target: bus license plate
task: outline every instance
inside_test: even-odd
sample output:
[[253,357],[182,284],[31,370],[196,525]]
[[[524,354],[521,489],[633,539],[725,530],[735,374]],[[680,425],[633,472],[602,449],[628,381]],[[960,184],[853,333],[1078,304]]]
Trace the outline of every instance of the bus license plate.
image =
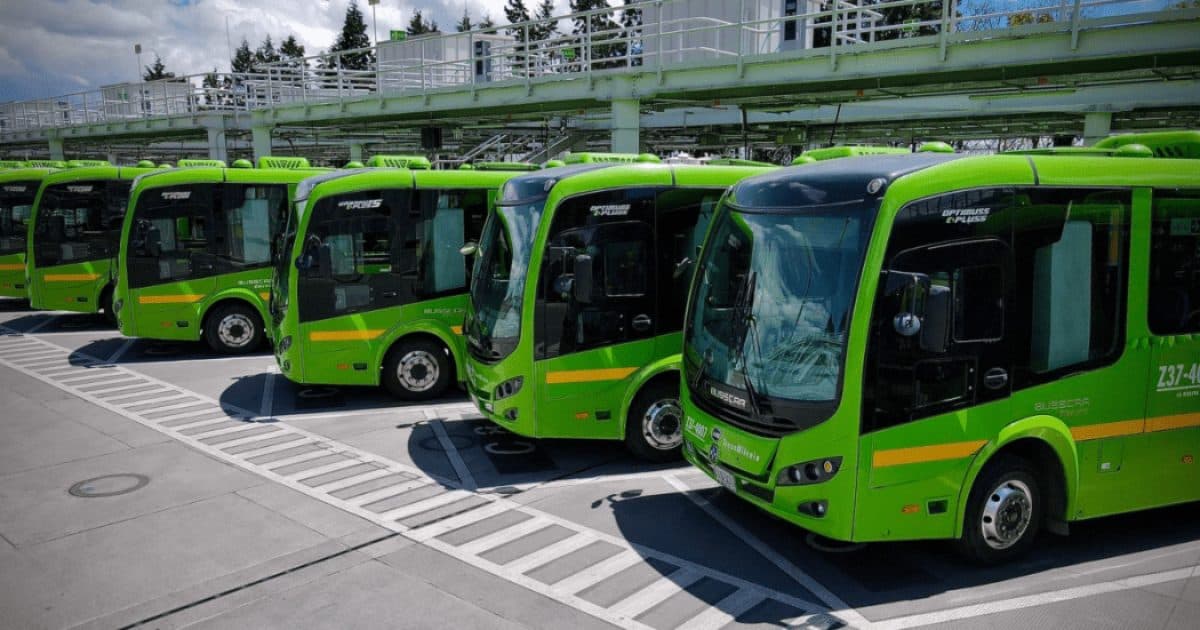
[[719,484],[728,490],[736,493],[738,489],[737,485],[737,481],[734,475],[730,472],[718,466],[713,466],[715,477]]

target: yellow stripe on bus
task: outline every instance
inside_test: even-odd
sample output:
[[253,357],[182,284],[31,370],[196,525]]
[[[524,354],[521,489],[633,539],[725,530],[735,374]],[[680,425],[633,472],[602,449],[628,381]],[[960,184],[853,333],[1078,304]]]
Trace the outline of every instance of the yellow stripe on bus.
[[202,294],[177,294],[173,295],[149,295],[139,296],[138,301],[139,304],[165,304],[194,303],[203,299],[206,296]]
[[381,336],[385,331],[381,329],[368,329],[366,330],[321,331],[314,331],[310,333],[310,341],[341,341],[370,340]]
[[1071,428],[1072,437],[1077,441],[1083,441],[1140,434],[1145,430],[1146,420],[1136,419],[1075,427]]
[[546,384],[558,384],[621,380],[635,372],[638,368],[632,367],[624,367],[620,368],[613,368],[548,372],[546,378]]
[[1200,413],[1191,413],[1169,416],[1164,416],[1152,418],[1148,420],[1145,432],[1152,432],[1172,430],[1187,428],[1200,427]]
[[25,270],[25,265],[18,263],[6,263],[4,264],[0,264],[0,271],[21,271]]
[[964,458],[975,454],[986,444],[986,440],[971,441],[905,448],[881,450],[874,453],[872,463],[873,467],[884,467]]
[[59,282],[82,281],[92,281],[101,278],[100,274],[44,274],[43,279],[47,282]]

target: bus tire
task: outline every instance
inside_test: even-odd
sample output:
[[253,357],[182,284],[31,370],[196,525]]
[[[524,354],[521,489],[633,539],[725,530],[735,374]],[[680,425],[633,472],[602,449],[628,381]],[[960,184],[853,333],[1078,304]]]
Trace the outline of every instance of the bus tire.
[[104,288],[101,292],[99,302],[99,306],[102,317],[106,323],[115,327],[119,324],[113,307],[114,299],[114,291],[111,285]]
[[964,516],[963,533],[956,543],[960,553],[973,562],[986,565],[993,565],[1009,561],[1027,552],[1032,546],[1042,524],[1044,509],[1044,494],[1039,484],[1035,465],[1023,458],[1005,454],[1001,454],[987,464],[976,479],[969,496]]
[[248,305],[236,302],[230,302],[216,306],[206,317],[203,333],[206,343],[217,353],[228,355],[240,355],[252,352],[260,347],[265,336],[262,320],[258,313]]
[[401,340],[390,349],[383,362],[381,380],[386,390],[396,398],[406,401],[424,401],[440,397],[454,380],[454,370],[449,351],[441,342],[432,339],[420,337]]
[[677,385],[661,380],[646,387],[639,393],[630,406],[626,420],[624,441],[627,449],[640,459],[655,462],[677,461],[681,456],[683,415]]

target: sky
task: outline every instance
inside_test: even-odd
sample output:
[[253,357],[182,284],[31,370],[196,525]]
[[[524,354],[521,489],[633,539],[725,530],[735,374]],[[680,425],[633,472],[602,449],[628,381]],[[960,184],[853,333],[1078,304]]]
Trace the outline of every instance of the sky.
[[[0,0],[0,102],[57,96],[139,79],[139,68],[133,45],[142,44],[141,66],[150,65],[158,53],[169,71],[182,75],[229,69],[225,19],[234,49],[244,37],[255,49],[268,33],[277,46],[288,34],[294,34],[310,56],[330,47],[337,35],[350,0],[36,0]],[[502,25],[504,0],[382,0],[376,8],[379,36],[385,40],[390,29],[404,29],[414,8],[437,21],[443,31],[452,31],[466,5],[475,22],[486,12]],[[366,0],[357,1],[365,16],[370,37],[372,14]],[[556,0],[559,15],[567,13],[567,0]],[[538,0],[526,0],[532,11]]]

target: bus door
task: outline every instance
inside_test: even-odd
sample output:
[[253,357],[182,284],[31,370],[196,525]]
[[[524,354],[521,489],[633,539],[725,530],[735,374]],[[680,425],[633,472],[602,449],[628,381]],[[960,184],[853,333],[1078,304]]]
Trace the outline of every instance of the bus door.
[[[1010,245],[1011,223],[1007,195],[971,192],[951,194],[916,202],[901,210],[892,229],[874,310],[866,379],[862,446],[869,490],[866,499],[885,514],[955,514],[958,487],[974,455],[987,441],[987,425],[1009,420],[1012,362],[1006,316],[1013,307],[1013,253]],[[902,519],[888,526],[895,535],[953,534],[954,518]]]
[[365,191],[327,197],[317,201],[303,238],[297,281],[299,328],[305,378],[320,375],[315,379],[347,384],[376,384],[378,373],[371,364],[372,350],[394,321],[378,315],[382,309],[403,305],[411,292],[412,281],[405,272],[416,265],[405,244],[404,224],[409,218],[411,189]]
[[535,318],[535,379],[540,403],[538,421],[541,427],[553,426],[554,435],[586,437],[618,436],[618,419],[629,377],[655,357],[653,338],[658,324],[655,293],[656,265],[654,233],[655,188],[636,188],[589,193],[562,201],[555,211],[542,261]]
[[1160,473],[1153,487],[1166,495],[1156,497],[1161,504],[1200,499],[1200,411],[1200,191],[1160,190],[1153,192],[1150,237],[1148,320],[1151,335],[1152,357],[1146,428]]
[[[216,250],[219,238],[214,232],[214,206],[218,184],[205,183],[158,188],[146,191],[140,195],[130,233],[127,260],[131,305],[137,325],[145,329],[156,327],[169,329],[197,327],[195,307],[215,290],[215,275],[220,272]],[[187,337],[194,337],[198,332],[192,331]]]

